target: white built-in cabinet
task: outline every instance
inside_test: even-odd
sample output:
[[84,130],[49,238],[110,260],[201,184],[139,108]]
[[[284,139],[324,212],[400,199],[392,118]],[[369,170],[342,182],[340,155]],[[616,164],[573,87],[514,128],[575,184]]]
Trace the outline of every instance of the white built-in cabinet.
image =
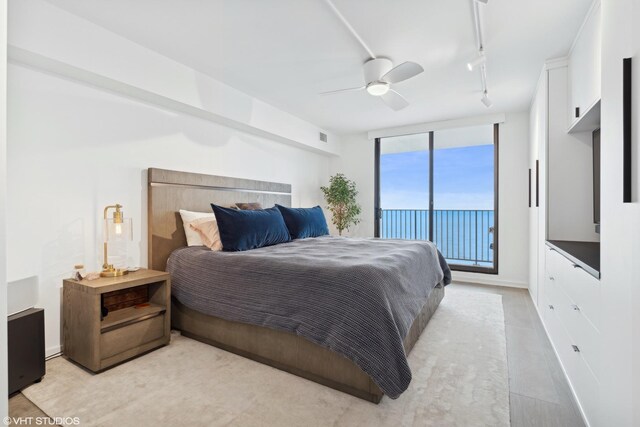
[[[589,184],[591,176],[591,160],[588,133],[567,133],[567,116],[563,113],[567,110],[569,81],[568,60],[564,58],[547,62],[540,78],[530,112],[530,163],[534,176],[531,189],[533,196],[530,212],[530,292],[544,326],[586,420],[596,419],[598,410],[599,380],[602,370],[600,351],[600,280],[547,244],[547,240],[593,241],[598,238],[590,224],[592,212],[591,198],[592,188]],[[538,168],[538,180],[534,179],[536,164]]]
[[569,83],[569,99],[568,106],[569,132],[590,131],[599,128],[600,120],[601,74],[601,9],[600,2],[596,1],[592,6],[581,28],[568,55]]
[[540,237],[550,240],[592,242],[600,241],[596,230],[594,220],[593,179],[593,136],[591,131],[568,133],[565,113],[570,83],[566,60],[561,59],[547,63],[547,112],[546,145],[542,151],[545,158],[544,166],[545,174],[540,178],[545,184],[545,234]]
[[545,277],[544,250],[547,240],[598,242],[599,236],[595,230],[593,218],[593,173],[592,132],[568,133],[566,112],[568,101],[568,58],[561,58],[547,62],[540,77],[534,98],[531,105],[529,159],[531,182],[530,186],[531,204],[529,211],[530,251],[529,289],[533,300],[537,303],[541,289],[541,278]]
[[[530,234],[529,291],[587,425],[592,426],[640,426],[640,369],[635,369],[639,360],[640,300],[640,181],[638,150],[640,143],[640,101],[640,31],[636,29],[640,8],[633,8],[630,0],[605,2],[602,8],[597,0],[589,12],[567,59],[546,62],[531,106],[530,129],[530,158],[532,203],[529,216]],[[631,131],[632,151],[632,201],[623,203],[624,126],[623,89],[623,58],[633,58]],[[591,130],[601,128],[601,234],[596,236],[587,218],[580,214],[591,215],[590,189],[577,184],[587,182],[592,171],[588,163]],[[546,240],[597,241],[601,236],[599,276],[590,273]],[[536,161],[539,168],[539,182],[535,180]],[[535,204],[536,186],[539,194],[539,204]],[[575,115],[575,107],[580,107],[580,118]]]
[[545,153],[547,129],[547,69],[541,75],[531,107],[530,120],[529,171],[529,282],[529,291],[534,302],[537,303],[539,287],[538,282],[539,268],[544,268],[544,264],[539,262],[539,256],[544,254],[541,249],[544,245],[545,227],[544,216],[546,201],[544,186],[539,185],[545,181],[543,169],[547,163]]
[[546,246],[545,253],[546,274],[543,280],[543,289],[538,309],[546,330],[586,419],[594,426],[598,417],[600,385],[598,377],[602,374],[601,339],[599,324],[601,314],[600,281],[582,269],[552,248]]

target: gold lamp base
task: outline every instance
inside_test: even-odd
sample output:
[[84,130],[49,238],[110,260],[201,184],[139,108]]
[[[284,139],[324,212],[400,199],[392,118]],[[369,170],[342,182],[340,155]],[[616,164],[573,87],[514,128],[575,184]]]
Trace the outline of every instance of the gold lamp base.
[[116,277],[123,276],[129,273],[129,271],[125,269],[121,269],[111,268],[110,269],[106,269],[101,272],[100,275],[102,277]]

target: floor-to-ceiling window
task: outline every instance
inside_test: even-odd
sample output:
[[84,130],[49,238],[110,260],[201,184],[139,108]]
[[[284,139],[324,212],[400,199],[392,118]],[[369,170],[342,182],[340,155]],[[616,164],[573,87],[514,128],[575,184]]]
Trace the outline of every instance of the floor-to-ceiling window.
[[376,236],[385,239],[429,240],[434,242],[453,268],[460,270],[497,273],[497,237],[498,125],[485,125],[435,131],[426,133],[376,139]]

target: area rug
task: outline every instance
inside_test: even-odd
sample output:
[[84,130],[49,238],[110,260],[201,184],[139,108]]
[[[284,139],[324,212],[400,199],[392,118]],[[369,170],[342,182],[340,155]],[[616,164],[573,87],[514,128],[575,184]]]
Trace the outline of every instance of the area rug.
[[62,357],[49,360],[43,381],[24,390],[26,396],[52,418],[78,417],[82,426],[221,426],[226,425],[251,426],[509,426],[509,392],[504,317],[500,295],[459,291],[448,286],[446,296],[409,356],[413,377],[410,388],[395,401],[386,397],[377,405],[173,333],[170,345],[94,376]]

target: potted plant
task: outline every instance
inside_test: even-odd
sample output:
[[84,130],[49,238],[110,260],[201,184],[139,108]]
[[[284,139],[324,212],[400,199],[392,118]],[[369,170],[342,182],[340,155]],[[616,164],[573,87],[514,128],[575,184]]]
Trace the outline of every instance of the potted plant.
[[330,178],[328,187],[322,186],[321,189],[323,193],[329,209],[332,214],[332,221],[341,237],[343,230],[349,230],[350,226],[358,224],[360,221],[359,216],[361,212],[361,208],[356,199],[358,193],[355,182],[348,179],[343,174],[339,173]]

